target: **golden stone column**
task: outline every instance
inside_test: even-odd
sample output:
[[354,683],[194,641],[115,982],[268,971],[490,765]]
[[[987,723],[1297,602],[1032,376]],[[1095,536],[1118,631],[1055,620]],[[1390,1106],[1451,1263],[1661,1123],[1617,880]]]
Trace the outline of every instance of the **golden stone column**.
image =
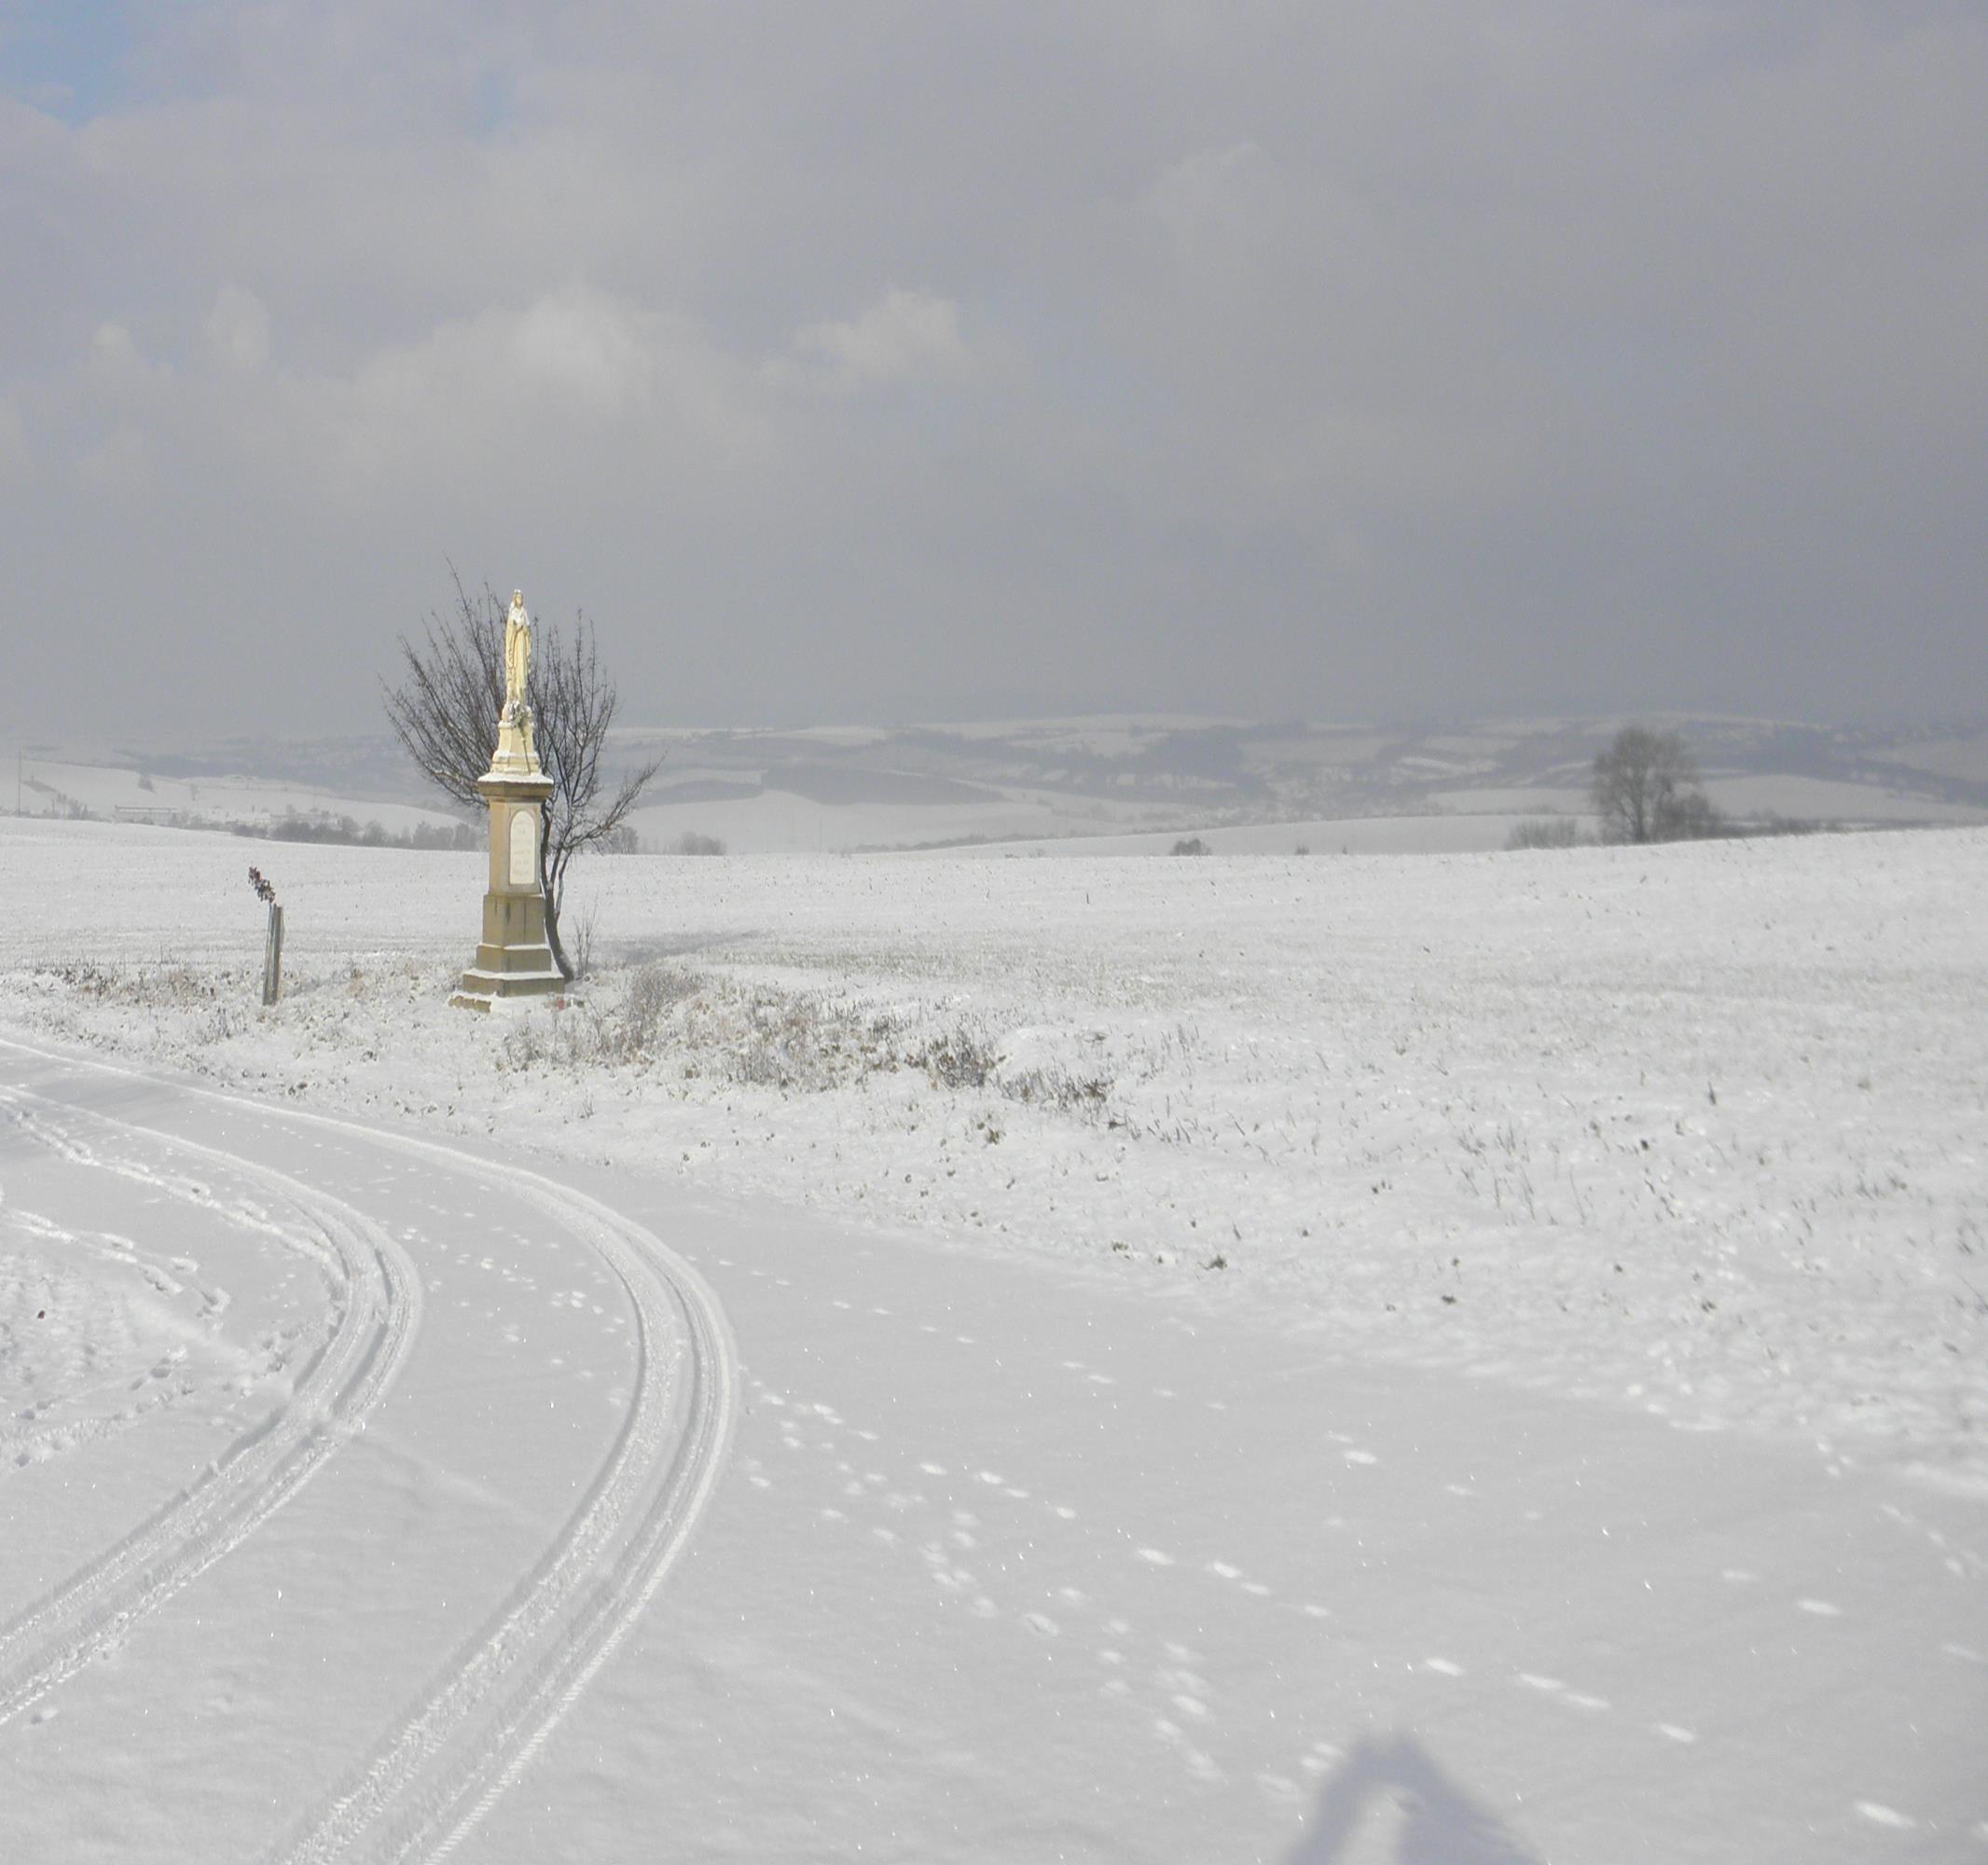
[[482,937],[474,960],[449,1002],[456,1006],[488,1013],[502,1000],[562,991],[566,982],[552,957],[545,932],[545,908],[538,861],[543,805],[555,787],[542,770],[535,749],[532,711],[526,698],[532,649],[531,624],[520,592],[515,592],[506,620],[504,652],[506,691],[491,767],[476,786],[488,803],[490,814],[490,869],[484,902]]

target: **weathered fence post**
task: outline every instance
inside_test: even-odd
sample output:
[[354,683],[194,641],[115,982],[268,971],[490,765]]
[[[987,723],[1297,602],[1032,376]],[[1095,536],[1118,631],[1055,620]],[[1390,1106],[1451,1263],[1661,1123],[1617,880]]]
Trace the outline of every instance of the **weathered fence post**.
[[262,1003],[267,1007],[275,1004],[280,994],[282,952],[283,927],[283,908],[278,904],[274,887],[256,866],[250,865],[248,872],[250,884],[258,898],[268,905],[269,914],[263,981]]
[[282,950],[283,932],[283,907],[271,902],[269,908],[269,920],[266,947],[262,1002],[265,1006],[275,1004],[280,994]]

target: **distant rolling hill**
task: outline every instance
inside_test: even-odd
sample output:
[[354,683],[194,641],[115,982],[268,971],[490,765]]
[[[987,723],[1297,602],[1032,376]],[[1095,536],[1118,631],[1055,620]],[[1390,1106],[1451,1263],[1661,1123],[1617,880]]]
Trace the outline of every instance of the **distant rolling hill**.
[[[737,853],[959,849],[1148,852],[1195,834],[1220,853],[1497,848],[1521,820],[1585,815],[1587,771],[1620,720],[1549,718],[1391,726],[1123,714],[886,727],[623,729],[614,736],[617,757],[663,756],[662,769],[634,823],[644,848],[668,852],[690,837]],[[80,814],[212,827],[311,811],[405,832],[455,820],[385,736],[313,744],[250,741],[167,753],[35,751],[16,755],[17,795],[26,814]],[[1699,758],[1712,799],[1730,816],[1749,822],[1787,819],[1853,825],[1988,822],[1988,727],[1883,730],[1683,716],[1649,721],[1682,732]]]

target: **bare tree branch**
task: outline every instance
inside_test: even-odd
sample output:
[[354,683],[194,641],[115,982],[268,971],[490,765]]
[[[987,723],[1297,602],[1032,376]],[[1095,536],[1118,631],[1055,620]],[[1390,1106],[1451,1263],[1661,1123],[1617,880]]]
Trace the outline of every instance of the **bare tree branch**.
[[407,676],[398,689],[382,684],[386,715],[405,749],[425,776],[462,807],[479,814],[486,806],[475,784],[489,769],[497,744],[498,718],[504,701],[503,607],[487,585],[478,606],[451,568],[457,601],[449,615],[429,615],[422,642],[399,641]]
[[546,828],[541,842],[541,876],[547,905],[548,942],[563,973],[574,974],[558,936],[567,870],[574,855],[607,839],[629,813],[662,764],[659,756],[624,774],[616,786],[607,791],[601,761],[618,703],[618,686],[600,670],[592,625],[581,615],[570,635],[549,633],[544,654],[534,657],[533,702],[540,758],[557,785],[545,807]]

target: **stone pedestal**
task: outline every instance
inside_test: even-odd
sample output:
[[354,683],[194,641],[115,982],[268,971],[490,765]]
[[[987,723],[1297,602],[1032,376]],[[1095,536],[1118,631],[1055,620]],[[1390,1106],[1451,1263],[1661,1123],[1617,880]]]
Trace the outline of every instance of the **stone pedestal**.
[[490,808],[490,871],[483,905],[482,936],[474,960],[449,1002],[456,1006],[488,1013],[504,1000],[560,992],[567,987],[547,945],[544,897],[537,864],[542,806],[554,789],[553,781],[536,768],[536,756],[529,757],[530,772],[504,769],[504,746],[492,768],[476,785]]

